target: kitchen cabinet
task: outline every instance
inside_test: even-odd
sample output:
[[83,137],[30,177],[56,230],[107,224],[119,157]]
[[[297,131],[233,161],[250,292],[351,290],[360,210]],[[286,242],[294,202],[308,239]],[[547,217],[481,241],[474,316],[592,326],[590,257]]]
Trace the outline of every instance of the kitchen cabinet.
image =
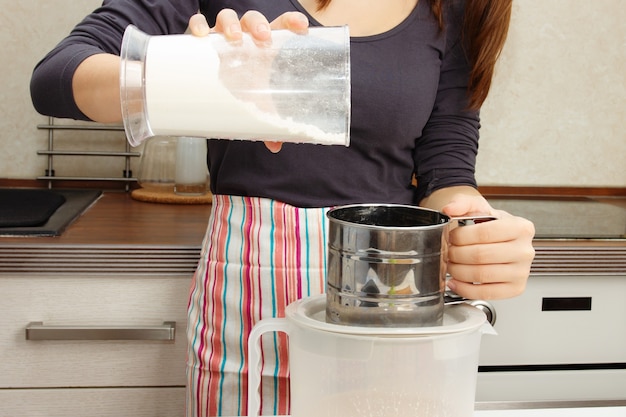
[[184,388],[141,388],[96,388],[50,389],[0,390],[0,416],[7,417],[27,416],[66,417],[78,416],[101,417],[110,416],[159,417],[184,416]]
[[484,411],[475,411],[475,417],[622,417],[626,416],[626,407],[583,407],[579,408],[563,408],[541,409],[499,409]]
[[[622,276],[604,275],[591,276],[581,275],[531,276],[524,294],[512,299],[490,301],[497,313],[496,336],[487,335],[482,338],[480,366],[491,371],[479,372],[476,401],[557,401],[626,399],[626,370],[623,365],[626,360],[626,305],[622,300],[626,292],[626,279]],[[566,305],[557,312],[545,307],[546,300],[562,300]],[[590,305],[585,309],[575,304],[571,305],[572,300],[588,300]]]
[[[84,416],[148,415],[133,411],[144,408],[150,409],[157,403],[160,415],[182,415],[184,407],[186,341],[185,332],[187,298],[190,275],[145,277],[97,275],[86,277],[51,275],[0,277],[0,291],[3,300],[0,323],[0,416],[34,416],[39,408],[46,407],[54,413],[45,415]],[[141,340],[141,333],[138,340],[26,340],[25,329],[32,322],[43,322],[44,326],[79,326],[87,330],[99,325],[122,329],[128,326],[156,326],[166,322],[175,322],[174,340]],[[85,414],[86,403],[100,411]]]
[[[0,417],[61,416],[65,417],[178,416],[184,415],[186,358],[186,312],[189,288],[211,206],[186,206],[151,204],[133,201],[127,194],[106,192],[104,196],[58,238],[0,238]],[[68,328],[76,340],[26,340],[26,328],[33,322],[40,322],[30,334],[33,339],[66,337]],[[104,339],[131,337],[127,340],[99,340],[103,328],[108,329]]]

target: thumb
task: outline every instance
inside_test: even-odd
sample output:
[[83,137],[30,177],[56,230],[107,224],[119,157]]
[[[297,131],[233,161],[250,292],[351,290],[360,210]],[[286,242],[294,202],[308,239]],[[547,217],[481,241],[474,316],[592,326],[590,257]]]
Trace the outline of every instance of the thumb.
[[441,211],[445,214],[451,217],[491,214],[493,210],[486,200],[482,196],[478,195],[456,194],[451,198],[449,203],[444,206]]

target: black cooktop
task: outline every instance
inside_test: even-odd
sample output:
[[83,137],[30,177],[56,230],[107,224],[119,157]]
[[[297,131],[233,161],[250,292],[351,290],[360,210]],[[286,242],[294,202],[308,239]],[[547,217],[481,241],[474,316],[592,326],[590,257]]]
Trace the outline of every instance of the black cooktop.
[[529,199],[525,198],[489,199],[490,204],[495,208],[504,210],[516,215],[529,219],[535,224],[536,234],[535,239],[626,239],[626,208],[606,202],[601,202],[585,198],[565,198],[545,198]]
[[[101,196],[102,192],[98,190],[72,189],[56,189],[52,190],[34,189],[22,189],[29,192],[40,192],[41,196],[24,195],[20,196],[28,199],[21,202],[12,191],[16,189],[0,189],[0,203],[4,217],[0,218],[0,236],[14,236],[37,237],[58,236],[75,220]],[[37,205],[40,207],[28,207],[28,204]],[[53,199],[57,201],[48,203]],[[34,209],[42,209],[38,211]]]

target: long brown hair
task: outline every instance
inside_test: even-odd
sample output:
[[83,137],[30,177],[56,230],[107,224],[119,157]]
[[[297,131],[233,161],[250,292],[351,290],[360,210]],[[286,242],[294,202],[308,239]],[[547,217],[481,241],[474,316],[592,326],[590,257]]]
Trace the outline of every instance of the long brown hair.
[[[467,56],[471,66],[471,70],[468,87],[469,99],[469,107],[473,109],[479,109],[489,92],[496,62],[503,48],[507,35],[511,16],[512,0],[466,0],[463,33]],[[443,28],[443,7],[442,3],[447,0],[427,0],[430,4],[431,9],[441,28]],[[329,5],[332,0],[317,0],[319,10],[323,9]]]

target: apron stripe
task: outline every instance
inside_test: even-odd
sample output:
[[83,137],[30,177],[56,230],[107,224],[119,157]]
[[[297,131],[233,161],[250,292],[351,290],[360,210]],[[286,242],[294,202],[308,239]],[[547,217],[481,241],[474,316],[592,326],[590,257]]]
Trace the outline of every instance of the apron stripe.
[[[227,312],[224,306],[224,300],[226,287],[228,283],[228,278],[227,265],[225,262],[221,268],[219,263],[215,263],[214,268],[215,279],[212,281],[212,285],[205,295],[204,300],[206,306],[209,299],[212,301],[211,315],[212,319],[209,323],[213,324],[211,334],[209,338],[211,348],[209,356],[209,369],[212,370],[208,373],[209,381],[209,400],[212,398],[220,398],[215,402],[207,401],[208,415],[221,415],[223,400],[222,402],[223,388],[222,384],[223,372],[222,359],[225,359],[226,355],[223,344],[219,341],[224,340],[223,335],[223,325],[227,318],[226,316]],[[224,224],[228,224],[228,222],[218,222],[217,225],[219,239],[215,248],[217,254],[229,251],[229,246],[231,234],[229,229],[221,230]],[[220,213],[229,219],[232,217],[232,209]],[[222,294],[221,297],[211,297],[212,294]],[[202,350],[208,347],[203,345]],[[209,311],[206,307],[203,311]],[[206,340],[206,332],[203,336]],[[219,368],[220,372],[215,371]]]
[[[294,242],[296,249],[296,254],[295,252],[296,260],[296,269],[297,277],[296,298],[301,300],[302,296],[302,282],[303,284],[302,275],[302,262],[301,264],[302,249],[301,244],[302,242],[300,234],[300,222],[299,211],[295,211],[295,231]],[[306,243],[306,239],[304,242]]]
[[[253,298],[251,294],[252,284],[254,283],[252,275],[252,268],[243,268],[244,265],[253,265],[253,248],[249,241],[244,239],[243,242],[241,256],[241,270],[240,285],[242,289],[242,296],[240,302],[240,309],[243,313],[243,319],[240,327],[241,331],[239,342],[240,355],[239,356],[240,364],[238,372],[241,374],[247,373],[247,362],[245,358],[247,355],[247,341],[245,337],[250,331],[252,327],[251,313],[253,306]],[[244,215],[244,221],[242,224],[242,236],[253,236],[252,228],[253,229],[255,213],[253,209],[250,209],[248,215]],[[240,399],[247,390],[247,380],[243,379],[238,386],[238,395]],[[242,416],[242,405],[240,401],[238,407],[238,411]]]
[[[213,343],[214,346],[219,346],[219,351],[215,353],[218,360],[221,353],[219,380],[217,395],[219,396],[219,415],[222,415],[223,399],[225,388],[224,383],[225,373],[225,369],[228,357],[228,352],[223,343],[226,339],[226,324],[229,320],[228,311],[226,305],[227,288],[229,287],[229,282],[232,277],[227,270],[229,264],[225,262],[223,268],[223,276],[219,282],[223,285],[220,287],[222,296],[216,299],[216,305],[214,311],[216,317],[215,322],[220,325],[216,328],[216,334],[220,334],[220,338]],[[227,253],[236,249],[231,241],[233,230],[229,228],[225,234],[226,240],[225,245]],[[231,204],[228,216],[228,222],[225,224],[231,224],[235,206]]]

